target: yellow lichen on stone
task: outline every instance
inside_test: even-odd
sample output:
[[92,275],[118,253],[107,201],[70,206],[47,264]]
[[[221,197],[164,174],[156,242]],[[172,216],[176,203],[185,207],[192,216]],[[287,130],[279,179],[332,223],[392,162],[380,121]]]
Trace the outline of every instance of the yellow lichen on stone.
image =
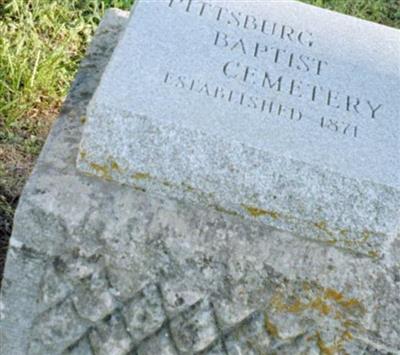
[[228,210],[222,207],[217,205],[213,205],[214,209],[219,212],[227,214],[234,216],[238,216],[238,213],[235,211]]
[[286,304],[280,300],[276,300],[274,305],[276,309],[282,312],[288,312],[286,313],[296,314],[301,313],[307,310],[316,310],[322,315],[327,316],[331,311],[331,307],[327,303],[322,297],[316,297],[307,303],[303,302],[299,299],[295,299],[293,302]]
[[135,191],[146,192],[146,189],[143,188],[135,185],[133,185],[133,189],[137,190]]
[[307,292],[307,291],[311,291],[312,290],[312,286],[310,282],[306,281],[304,281],[302,285],[303,290]]
[[317,298],[310,303],[310,307],[318,311],[323,315],[328,315],[331,311],[331,309],[329,305],[321,298]]
[[[331,239],[327,239],[322,236],[319,240],[324,243],[331,245],[335,245],[339,242],[347,248],[358,248],[367,242],[374,233],[373,231],[368,230],[364,230],[354,235],[352,233],[352,238],[350,238],[350,229],[346,228],[340,229],[336,229],[329,227],[327,221],[320,221],[316,222],[312,222],[312,226],[317,229]],[[375,251],[368,251],[368,256],[375,258],[379,258],[379,254]]]
[[379,258],[379,253],[376,251],[371,250],[371,251],[368,252],[368,255],[372,258],[377,258],[375,259]]
[[194,187],[191,186],[191,185],[184,183],[182,183],[182,185],[185,189],[186,191],[193,192],[195,190]]
[[344,299],[338,302],[342,307],[351,310],[355,310],[364,313],[365,310],[360,301],[354,298],[350,298],[352,299]]
[[147,180],[151,178],[151,175],[148,173],[140,172],[136,172],[136,173],[132,175],[132,178],[138,180]]
[[363,230],[362,234],[361,235],[361,239],[360,243],[364,243],[368,241],[373,234],[373,232],[368,230]]
[[334,233],[329,229],[326,222],[324,221],[321,221],[314,223],[314,226],[325,233],[331,237],[334,237]]
[[353,335],[352,334],[349,330],[345,330],[342,335],[342,338],[345,340],[351,340],[353,339]]
[[323,340],[319,332],[317,332],[316,337],[316,342],[319,349],[321,355],[333,355],[337,353],[335,349],[332,347],[328,347]]
[[[353,339],[352,331],[355,329],[362,329],[361,323],[353,317],[359,318],[364,315],[366,311],[359,299],[347,297],[337,290],[330,288],[322,288],[321,286],[305,281],[300,288],[294,290],[295,294],[283,290],[277,291],[271,299],[268,311],[269,314],[289,313],[301,319],[310,317],[308,312],[313,311],[317,311],[321,317],[327,321],[334,321],[338,326],[334,334],[329,337],[329,343],[326,343],[322,335],[318,331],[306,339],[309,341],[315,341],[320,353],[326,355],[332,355],[342,353],[344,348],[344,344]],[[267,329],[267,319],[265,319],[265,326]]]
[[273,337],[279,337],[279,332],[277,326],[271,322],[268,316],[268,315],[265,314],[264,317],[264,326],[267,332]]
[[336,303],[342,307],[347,309],[358,310],[363,312],[364,311],[364,307],[362,305],[360,301],[354,298],[350,298],[346,299],[341,293],[333,289],[329,288],[325,290],[325,298],[328,299],[335,301]]
[[337,302],[343,299],[343,295],[339,292],[333,289],[329,288],[328,287],[325,291],[325,298],[333,300]]
[[111,178],[110,171],[109,167],[95,163],[94,164],[93,162],[89,164],[92,169],[95,170],[96,173],[105,179],[110,180]]
[[307,305],[304,303],[303,303],[298,299],[297,298],[294,302],[287,305],[286,306],[287,312],[292,313],[298,313],[303,312],[306,308],[307,310]]
[[337,337],[333,343],[328,346],[322,337],[320,332],[318,331],[313,335],[307,338],[307,341],[315,341],[317,346],[319,349],[321,355],[331,355],[342,354],[342,353],[346,354],[344,351],[344,343],[353,339],[353,335],[349,330],[345,330]]
[[85,160],[87,156],[87,152],[83,150],[81,150],[79,154],[81,159],[84,160]]
[[280,216],[280,214],[278,212],[269,210],[265,210],[255,207],[242,204],[242,208],[246,210],[247,213],[253,217],[255,217],[268,216],[274,219],[278,219]]
[[111,169],[116,171],[120,173],[122,172],[122,170],[116,161],[112,160],[114,161],[111,161]]
[[339,232],[341,236],[345,237],[348,236],[349,232],[349,229],[341,229]]

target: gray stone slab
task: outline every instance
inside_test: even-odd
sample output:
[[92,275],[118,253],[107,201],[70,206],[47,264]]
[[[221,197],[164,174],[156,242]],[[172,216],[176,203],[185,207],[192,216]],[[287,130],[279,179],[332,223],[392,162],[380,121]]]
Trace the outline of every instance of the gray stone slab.
[[77,166],[81,171],[135,187],[252,218],[305,237],[347,248],[374,257],[382,256],[400,229],[400,89],[400,31],[292,1],[224,1],[214,2],[165,0],[161,1],[138,0],[126,30],[107,68],[89,108]]
[[24,190],[16,215],[0,298],[0,355],[109,354],[206,354],[321,354],[346,352],[350,354],[398,354],[400,350],[400,238],[392,240],[384,256],[377,260],[324,244],[313,242],[250,220],[136,190],[129,187],[87,176],[76,170],[75,162],[82,130],[82,116],[126,21],[126,13],[113,10],[107,13],[83,62],[61,114],[52,130],[32,175]]

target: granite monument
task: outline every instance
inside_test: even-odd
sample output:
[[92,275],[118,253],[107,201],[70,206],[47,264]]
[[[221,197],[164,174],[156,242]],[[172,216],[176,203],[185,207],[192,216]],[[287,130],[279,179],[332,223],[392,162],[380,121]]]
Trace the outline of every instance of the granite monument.
[[81,143],[78,166],[82,171],[167,196],[207,205],[226,212],[252,218],[303,237],[351,249],[366,255],[380,257],[400,228],[400,107],[399,34],[397,30],[290,1],[233,2],[181,1],[137,1],[124,34],[105,72],[88,109],[87,120]]

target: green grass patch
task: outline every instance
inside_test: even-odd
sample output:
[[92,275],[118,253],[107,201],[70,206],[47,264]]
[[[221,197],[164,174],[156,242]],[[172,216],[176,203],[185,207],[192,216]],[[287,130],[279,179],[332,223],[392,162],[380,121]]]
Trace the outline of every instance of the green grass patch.
[[[82,1],[74,0],[70,1],[32,0],[14,0],[4,2],[0,7],[0,86],[0,115],[2,122],[2,138],[13,141],[13,128],[20,128],[35,134],[36,128],[29,125],[25,118],[36,117],[40,114],[46,116],[57,110],[66,94],[77,69],[78,64],[95,29],[107,7],[116,5],[125,8],[129,8],[131,1]],[[37,119],[33,121],[34,125],[40,124]]]
[[399,0],[300,0],[302,1],[317,6],[332,10],[357,17],[367,20],[387,25],[393,27],[400,28],[400,4]]

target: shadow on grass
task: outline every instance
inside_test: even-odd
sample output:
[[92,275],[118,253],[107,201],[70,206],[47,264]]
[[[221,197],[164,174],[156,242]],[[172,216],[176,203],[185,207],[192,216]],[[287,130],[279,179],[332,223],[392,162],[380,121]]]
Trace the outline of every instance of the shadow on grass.
[[9,243],[9,239],[12,231],[13,217],[14,212],[16,208],[18,202],[19,196],[12,195],[6,192],[0,184],[0,289],[2,283],[3,273],[5,265],[7,252]]

